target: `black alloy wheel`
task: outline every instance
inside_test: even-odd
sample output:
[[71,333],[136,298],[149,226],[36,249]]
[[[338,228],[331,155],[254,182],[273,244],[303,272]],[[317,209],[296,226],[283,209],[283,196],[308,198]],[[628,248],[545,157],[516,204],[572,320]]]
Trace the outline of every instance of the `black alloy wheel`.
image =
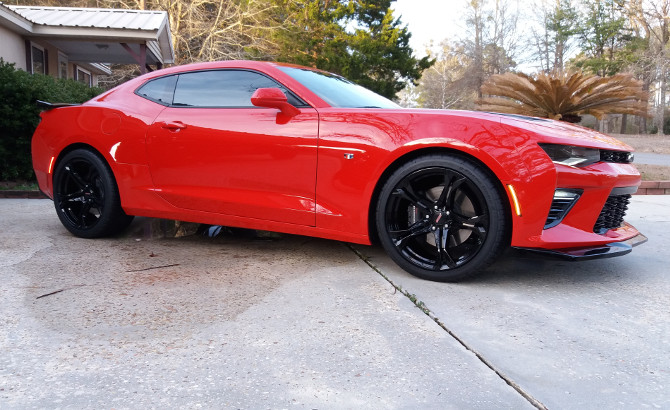
[[53,182],[54,192],[54,204],[59,218],[64,226],[76,236],[86,238],[93,238],[111,235],[120,231],[129,225],[133,217],[125,214],[121,207],[117,186],[112,173],[105,161],[91,151],[84,149],[77,149],[68,153],[60,160],[55,169]]
[[479,165],[465,158],[448,155],[430,155],[408,162],[392,174],[382,189],[376,212],[377,229],[381,242],[389,256],[404,269],[417,277],[437,281],[456,281],[477,274],[496,259],[506,246],[506,213],[500,190],[486,171]]

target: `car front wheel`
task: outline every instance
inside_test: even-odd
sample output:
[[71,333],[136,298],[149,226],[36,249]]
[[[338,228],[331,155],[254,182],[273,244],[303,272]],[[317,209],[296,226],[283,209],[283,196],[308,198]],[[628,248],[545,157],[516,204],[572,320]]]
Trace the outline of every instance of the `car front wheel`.
[[121,207],[118,189],[113,175],[106,162],[93,152],[85,149],[76,149],[66,154],[59,162],[55,169],[53,182],[54,192],[54,204],[59,218],[64,226],[75,236],[86,238],[95,238],[111,235],[120,231],[129,225],[133,217],[125,214]]
[[411,274],[424,279],[439,281],[457,281],[479,273],[497,258],[507,245],[506,240],[507,218],[502,195],[494,180],[482,166],[466,158],[454,155],[430,155],[413,160],[403,165],[392,174],[382,188],[376,210],[376,224],[380,240],[387,253],[396,263]]

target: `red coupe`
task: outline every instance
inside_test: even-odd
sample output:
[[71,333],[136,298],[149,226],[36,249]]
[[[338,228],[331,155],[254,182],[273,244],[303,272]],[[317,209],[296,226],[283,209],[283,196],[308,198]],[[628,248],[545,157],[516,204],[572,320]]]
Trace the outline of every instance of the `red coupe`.
[[409,273],[429,280],[454,281],[476,274],[492,263],[509,245],[579,260],[625,254],[646,238],[623,220],[630,197],[640,183],[640,175],[632,164],[632,148],[612,138],[587,129],[552,120],[478,112],[402,109],[398,105],[337,75],[299,66],[254,61],[228,61],[187,65],[152,72],[125,83],[79,106],[52,105],[44,113],[32,141],[33,162],[40,189],[52,199],[62,224],[76,236],[91,238],[115,234],[126,227],[135,215],[299,234],[364,244],[378,238],[390,257]]

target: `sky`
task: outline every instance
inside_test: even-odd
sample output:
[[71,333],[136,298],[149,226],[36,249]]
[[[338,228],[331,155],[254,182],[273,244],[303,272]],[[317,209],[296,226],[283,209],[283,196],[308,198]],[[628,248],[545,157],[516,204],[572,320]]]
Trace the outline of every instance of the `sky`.
[[[465,20],[467,0],[395,0],[391,5],[395,16],[400,18],[403,25],[407,25],[411,34],[410,45],[413,49],[415,57],[425,57],[427,47],[432,39],[436,47],[443,39],[455,40],[463,38],[463,34],[466,30]],[[528,25],[532,24],[532,18],[528,17],[532,10],[530,3],[522,1],[518,3],[521,7],[520,23],[525,26],[519,29],[519,35],[523,35],[524,30],[528,30]],[[518,65],[516,69],[529,74],[538,70],[534,62],[528,61],[524,51],[520,49],[520,54],[516,55]]]
[[417,58],[425,55],[426,46],[432,39],[436,45],[446,38],[455,38],[458,33],[463,31],[464,24],[458,20],[464,16],[464,0],[396,0],[391,6],[395,11],[394,15],[401,18],[402,23],[407,25],[409,30],[412,34],[410,44],[415,51]]

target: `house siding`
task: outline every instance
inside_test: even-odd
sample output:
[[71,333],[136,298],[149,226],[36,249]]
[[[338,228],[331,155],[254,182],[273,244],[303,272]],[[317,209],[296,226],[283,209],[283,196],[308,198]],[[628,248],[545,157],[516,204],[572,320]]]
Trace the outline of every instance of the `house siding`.
[[[59,49],[48,42],[40,39],[26,39],[2,26],[0,26],[0,55],[6,62],[15,63],[16,68],[26,71],[30,71],[26,66],[28,58],[27,53],[29,48],[25,43],[34,44],[44,49],[47,62],[47,72],[51,77],[59,78],[59,70],[58,63]],[[68,60],[67,79],[74,79],[74,73],[76,64]],[[92,85],[97,87],[98,81],[98,74],[92,73]],[[63,53],[67,58],[67,54]]]
[[15,63],[15,67],[26,71],[26,54],[25,43],[22,37],[19,35],[0,25],[0,38],[2,39],[0,42],[0,55],[6,62]]

